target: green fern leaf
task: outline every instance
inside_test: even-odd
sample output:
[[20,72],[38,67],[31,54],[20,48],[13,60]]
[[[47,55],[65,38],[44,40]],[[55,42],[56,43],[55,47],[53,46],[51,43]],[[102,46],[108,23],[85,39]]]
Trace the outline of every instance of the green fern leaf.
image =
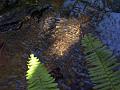
[[38,58],[37,60],[36,56],[35,58],[33,54],[31,54],[28,62],[28,70],[26,76],[28,85],[27,90],[59,90],[57,87],[57,83],[55,83],[55,81],[53,77],[51,77],[51,76],[47,70],[44,66],[39,60]]
[[82,43],[85,48],[85,52],[86,58],[88,65],[88,69],[91,79],[96,85],[94,88],[98,90],[119,90],[120,88],[120,71],[116,71],[112,69],[114,68],[120,65],[120,64],[115,61],[117,61],[115,57],[116,56],[113,56],[111,51],[107,49],[107,47],[102,44],[99,40],[95,38],[90,34],[86,35],[85,35],[82,40]]

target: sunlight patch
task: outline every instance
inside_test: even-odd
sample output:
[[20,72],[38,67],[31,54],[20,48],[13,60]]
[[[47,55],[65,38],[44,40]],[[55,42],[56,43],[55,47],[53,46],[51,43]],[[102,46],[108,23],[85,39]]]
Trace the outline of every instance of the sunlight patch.
[[61,56],[68,52],[71,46],[75,44],[77,42],[78,42],[80,34],[80,25],[78,21],[78,20],[71,18],[73,19],[66,19],[62,18],[56,26],[56,29],[55,34],[54,34],[51,36],[55,38],[55,42],[53,44],[49,49],[49,53],[52,55],[54,54],[60,56]]

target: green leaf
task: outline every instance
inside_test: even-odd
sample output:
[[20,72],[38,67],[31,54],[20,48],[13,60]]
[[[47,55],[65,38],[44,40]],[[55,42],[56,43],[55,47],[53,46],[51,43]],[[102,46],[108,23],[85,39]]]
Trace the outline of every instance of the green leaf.
[[120,63],[115,62],[117,61],[117,60],[110,50],[108,50],[108,48],[101,43],[100,40],[97,39],[90,34],[86,35],[85,35],[82,40],[82,43],[85,48],[85,49],[84,53],[86,54],[85,59],[86,57],[87,62],[89,62],[87,66],[88,66],[88,69],[91,79],[96,85],[94,88],[98,90],[119,90],[120,88],[120,71],[113,71],[113,68],[120,66]]
[[26,76],[28,85],[27,90],[59,90],[57,87],[57,83],[55,83],[55,79],[52,77],[51,76],[45,67],[39,60],[40,59],[36,59],[38,58],[33,56],[35,55],[31,54],[27,65],[28,67],[27,73]]

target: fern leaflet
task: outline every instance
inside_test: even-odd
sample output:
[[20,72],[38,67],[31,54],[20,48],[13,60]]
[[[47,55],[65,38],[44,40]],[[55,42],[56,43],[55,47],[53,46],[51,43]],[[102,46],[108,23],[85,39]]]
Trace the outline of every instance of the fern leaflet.
[[82,43],[85,48],[86,59],[88,64],[88,69],[91,79],[96,85],[94,88],[98,90],[119,90],[120,88],[120,71],[116,70],[116,71],[113,69],[120,65],[116,62],[117,60],[113,54],[112,53],[112,52],[107,49],[107,47],[102,44],[99,40],[95,38],[90,34],[87,35],[85,35],[82,40]]
[[51,76],[48,72],[46,68],[45,68],[43,64],[40,63],[39,59],[36,58],[36,56],[35,58],[33,54],[31,54],[29,59],[28,66],[28,70],[26,76],[28,85],[27,90],[60,90],[57,88],[57,84],[55,82],[54,78],[52,77]]

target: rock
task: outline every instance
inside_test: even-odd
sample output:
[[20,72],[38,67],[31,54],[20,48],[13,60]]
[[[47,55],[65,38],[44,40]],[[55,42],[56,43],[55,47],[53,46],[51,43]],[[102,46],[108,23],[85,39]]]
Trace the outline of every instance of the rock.
[[103,18],[103,19],[96,28],[96,31],[100,32],[100,37],[103,42],[109,46],[109,47],[115,54],[120,55],[120,13],[107,13]]
[[120,13],[120,0],[107,0],[107,3],[108,7],[113,11],[111,12],[116,12]]
[[41,6],[41,7],[38,5],[33,6],[35,5],[31,6],[27,6],[18,8],[4,14],[0,16],[0,32],[15,31],[20,29],[24,22],[25,22],[29,19],[31,18],[29,17],[37,17],[39,20],[41,16],[42,18],[42,14],[47,10],[49,10],[50,6],[51,5],[44,5],[44,7]]

